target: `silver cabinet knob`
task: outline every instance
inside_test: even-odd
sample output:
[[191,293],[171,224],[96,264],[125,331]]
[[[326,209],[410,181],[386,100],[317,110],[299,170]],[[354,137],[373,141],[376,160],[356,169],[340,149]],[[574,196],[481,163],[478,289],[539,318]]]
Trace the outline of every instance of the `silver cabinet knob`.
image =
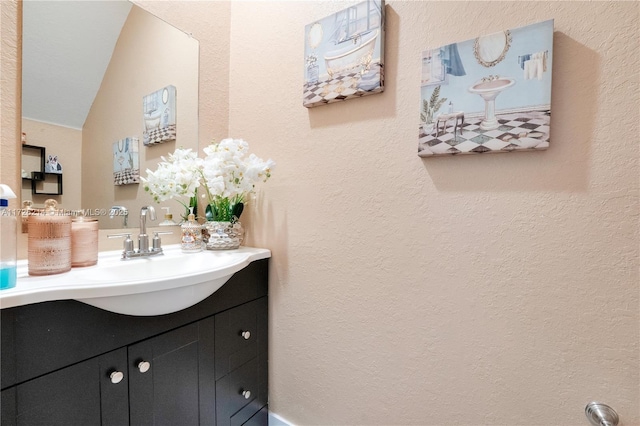
[[140,361],[137,365],[138,370],[139,368],[140,373],[144,373],[148,371],[150,368],[150,363],[146,361]]
[[111,382],[114,384],[118,384],[119,383],[123,380],[124,376],[124,375],[122,372],[118,371],[113,371],[110,375]]
[[250,331],[243,331],[242,330],[241,335],[245,340],[248,340],[251,336],[251,335]]
[[249,399],[251,396],[251,392],[249,390],[245,390],[242,392],[242,396],[243,395],[245,399]]

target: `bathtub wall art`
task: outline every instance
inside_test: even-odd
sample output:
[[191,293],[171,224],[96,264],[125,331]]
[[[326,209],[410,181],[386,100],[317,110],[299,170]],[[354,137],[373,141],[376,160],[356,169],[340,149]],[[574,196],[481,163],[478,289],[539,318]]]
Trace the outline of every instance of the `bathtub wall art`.
[[176,140],[176,88],[173,86],[168,86],[143,97],[143,144],[146,146]]
[[308,108],[384,91],[384,45],[385,31],[384,0],[367,0],[305,26],[304,76],[303,105]]
[[136,184],[140,182],[139,165],[139,139],[135,137],[128,137],[118,141],[113,144],[113,161],[114,185]]
[[535,24],[482,36],[466,41],[426,50],[422,53],[421,94],[418,153],[420,157],[445,155],[543,150],[549,148],[553,39],[553,19]]

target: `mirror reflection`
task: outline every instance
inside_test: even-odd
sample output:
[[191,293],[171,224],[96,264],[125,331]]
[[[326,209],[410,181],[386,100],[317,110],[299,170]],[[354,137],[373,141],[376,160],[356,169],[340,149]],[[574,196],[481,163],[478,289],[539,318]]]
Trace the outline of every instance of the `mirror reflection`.
[[485,67],[490,67],[494,66],[503,60],[510,47],[512,38],[509,30],[507,30],[476,38],[474,45],[474,54],[478,62]]
[[145,191],[137,176],[146,176],[146,169],[155,169],[159,160],[177,147],[198,149],[198,41],[128,1],[31,1],[23,3],[22,194],[23,202],[29,200],[38,208],[49,198],[56,199],[63,210],[82,210],[99,220],[101,228],[121,228],[125,225],[123,210],[128,211],[126,226],[138,228],[141,207],[148,205],[156,206],[159,225],[168,207],[177,223],[183,211],[177,202],[157,204]]

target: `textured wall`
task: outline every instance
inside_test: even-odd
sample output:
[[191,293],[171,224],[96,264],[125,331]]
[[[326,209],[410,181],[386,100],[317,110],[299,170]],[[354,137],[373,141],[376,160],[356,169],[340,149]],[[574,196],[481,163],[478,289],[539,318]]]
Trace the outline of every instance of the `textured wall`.
[[[20,148],[21,90],[21,69],[19,59],[21,55],[21,28],[21,3],[13,1],[0,1],[0,141],[1,152],[0,159],[0,182],[9,185],[19,198],[20,186]],[[19,200],[12,200],[8,206],[16,209],[19,205]]]
[[[250,243],[273,250],[270,291],[270,408],[297,424],[586,425],[583,409],[590,400],[603,400],[617,409],[625,425],[640,424],[638,238],[639,6],[638,2],[387,2],[386,92],[309,110],[302,107],[303,26],[347,6],[345,2],[269,2],[233,2],[231,16],[230,133],[249,141],[254,152],[279,162],[272,180],[263,186],[247,217]],[[415,124],[419,107],[420,54],[423,49],[552,18],[555,22],[551,148],[544,152],[419,159]]]

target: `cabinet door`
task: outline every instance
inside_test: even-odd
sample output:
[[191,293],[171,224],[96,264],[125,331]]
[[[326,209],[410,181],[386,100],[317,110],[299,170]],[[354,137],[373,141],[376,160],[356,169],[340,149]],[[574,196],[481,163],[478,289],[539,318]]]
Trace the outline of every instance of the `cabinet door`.
[[206,425],[215,424],[214,336],[214,323],[211,317],[130,346],[128,350],[130,385],[130,419],[132,425]]
[[[40,424],[65,426],[114,425],[128,424],[128,391],[126,374],[110,376],[115,372],[125,373],[126,363],[126,350],[123,348],[34,379],[9,389],[16,394],[8,393],[8,405],[15,404],[15,409],[9,407],[11,416],[2,416],[3,425],[31,425]],[[4,390],[3,395],[3,412],[6,408]]]

